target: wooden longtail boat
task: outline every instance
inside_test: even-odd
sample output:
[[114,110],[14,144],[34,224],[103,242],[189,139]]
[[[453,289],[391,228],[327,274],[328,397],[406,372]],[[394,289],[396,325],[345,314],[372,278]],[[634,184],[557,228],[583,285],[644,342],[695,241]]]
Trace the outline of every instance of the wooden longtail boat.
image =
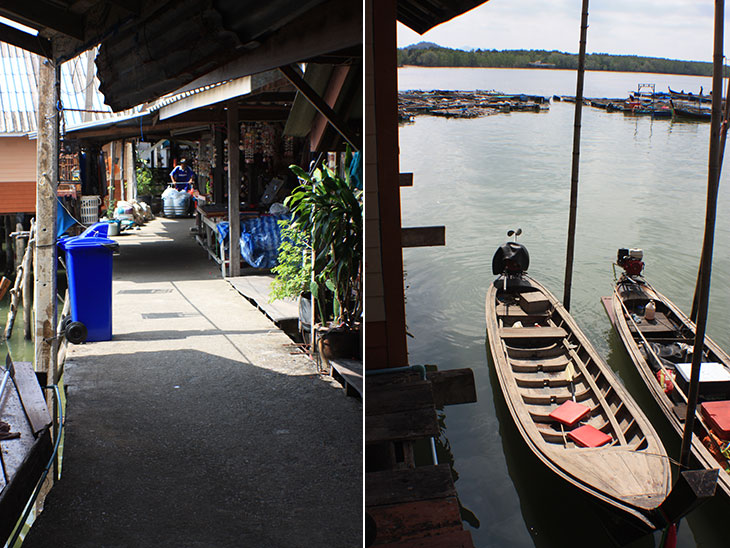
[[488,339],[497,377],[512,417],[527,445],[546,466],[565,480],[607,505],[620,522],[644,533],[664,525],[657,509],[670,492],[671,474],[666,452],[650,423],[559,301],[543,286],[526,274],[529,257],[525,248],[510,241],[499,249],[493,260],[493,271],[500,276],[489,288],[486,298],[486,316]]
[[[671,301],[652,287],[641,275],[643,254],[638,250],[620,249],[617,263],[624,268],[624,272],[618,280],[611,301],[610,313],[613,324],[639,373],[659,406],[678,435],[682,436],[687,408],[688,381],[690,375],[696,325]],[[710,337],[705,337],[700,377],[699,404],[697,408],[692,441],[692,455],[703,469],[720,469],[717,485],[726,496],[730,495],[730,432],[724,430],[730,420],[730,357]],[[648,319],[646,308],[652,300],[655,311],[653,320]]]

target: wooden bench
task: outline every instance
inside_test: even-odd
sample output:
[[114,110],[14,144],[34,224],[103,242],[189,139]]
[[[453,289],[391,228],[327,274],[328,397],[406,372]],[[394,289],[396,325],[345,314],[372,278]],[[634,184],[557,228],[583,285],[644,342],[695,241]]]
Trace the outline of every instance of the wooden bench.
[[567,337],[567,333],[563,328],[557,327],[505,327],[500,329],[500,334],[503,339],[518,339],[533,338],[548,339],[563,338]]

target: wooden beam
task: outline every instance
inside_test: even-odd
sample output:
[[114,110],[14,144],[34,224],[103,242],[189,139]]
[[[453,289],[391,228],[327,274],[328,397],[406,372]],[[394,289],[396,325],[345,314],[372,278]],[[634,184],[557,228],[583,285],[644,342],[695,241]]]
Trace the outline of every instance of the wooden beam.
[[402,187],[412,187],[413,185],[413,173],[400,173],[399,176],[399,185]]
[[389,470],[367,473],[365,481],[366,487],[366,507],[411,502],[427,499],[435,499],[457,496],[450,467],[447,463],[435,466],[425,466],[404,470]]
[[356,150],[361,150],[361,140],[357,136],[352,134],[344,121],[340,117],[317,93],[303,78],[296,69],[291,66],[287,65],[278,68],[282,73],[298,90],[316,110],[322,114],[338,133]]
[[439,427],[436,415],[435,409],[432,405],[416,409],[392,413],[373,415],[368,416],[365,426],[365,440],[367,444],[374,443],[380,443],[388,441],[411,441],[419,439],[425,439],[439,436]]
[[367,397],[367,404],[365,410],[366,416],[407,411],[415,409],[434,407],[434,398],[432,391],[431,383],[422,380],[408,383],[388,384],[375,388],[370,381],[366,383]]
[[[323,92],[322,98],[327,105],[334,109],[342,92],[349,73],[353,68],[349,65],[341,65],[333,68],[326,87]],[[328,119],[320,113],[317,113],[312,121],[310,131],[310,150],[313,152],[322,151],[326,151],[328,145],[323,143],[323,139],[326,133],[328,126]]]
[[0,14],[19,22],[30,21],[35,28],[45,27],[80,41],[85,41],[85,21],[82,17],[66,9],[59,8],[57,4],[41,0],[35,0],[31,2],[24,0],[3,0]]
[[434,401],[435,405],[440,408],[445,405],[449,405],[469,403],[473,403],[477,401],[476,391],[473,371],[469,368],[463,368],[461,369],[427,372],[427,379],[431,382]]
[[228,102],[227,119],[228,151],[228,208],[229,230],[229,277],[235,277],[240,275],[240,249],[239,245],[240,235],[240,157],[239,148],[240,134],[237,103],[233,101]]
[[403,248],[412,247],[442,246],[445,245],[445,226],[435,226],[431,227],[401,228],[401,244]]
[[0,41],[8,43],[25,50],[43,57],[48,58],[52,58],[52,46],[51,41],[40,36],[34,36],[2,23],[0,23]]

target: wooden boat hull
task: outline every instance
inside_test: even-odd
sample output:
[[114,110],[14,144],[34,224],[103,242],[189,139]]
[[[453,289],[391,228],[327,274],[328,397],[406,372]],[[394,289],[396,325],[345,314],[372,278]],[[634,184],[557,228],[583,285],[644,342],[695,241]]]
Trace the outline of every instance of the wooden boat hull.
[[53,446],[49,427],[51,422],[42,392],[30,363],[15,363],[13,377],[9,378],[0,402],[0,420],[13,435],[9,436],[0,436],[0,451],[2,455],[0,462],[0,539],[8,539],[52,454]]
[[[524,276],[529,288],[520,290],[516,298],[526,300],[525,292],[543,296],[549,303],[549,310],[539,314],[528,313],[519,305],[508,302],[516,296],[513,291],[501,289],[501,280],[492,285],[487,293],[486,312],[488,339],[496,373],[510,413],[527,445],[546,466],[568,482],[596,498],[633,527],[646,533],[664,524],[655,511],[670,491],[671,474],[667,455],[653,428],[565,309],[550,292],[536,281]],[[613,442],[601,447],[579,447],[567,438],[568,427],[553,420],[548,414],[563,402],[572,398],[592,409],[585,422],[611,435]],[[569,362],[576,373],[568,383]],[[513,327],[517,321],[529,327]]]
[[[683,408],[680,393],[666,394],[660,384],[656,373],[650,363],[654,358],[644,350],[645,342],[649,344],[661,344],[662,338],[666,343],[683,342],[691,346],[694,340],[695,324],[665,296],[658,292],[647,283],[637,284],[630,282],[630,286],[622,285],[620,280],[611,300],[614,326],[637,370],[660,408],[678,435],[682,436],[686,410],[686,404]],[[720,469],[717,485],[720,491],[730,497],[730,476],[720,464],[703,442],[709,435],[698,408],[692,444],[692,455],[703,469]],[[641,331],[641,324],[634,324],[626,312],[634,314],[637,307],[653,299],[658,311],[657,324],[644,323],[652,328]],[[720,363],[730,370],[730,357],[711,338],[705,337],[705,351],[709,352],[710,360]],[[636,288],[629,291],[622,288]],[[666,330],[659,330],[663,326]]]

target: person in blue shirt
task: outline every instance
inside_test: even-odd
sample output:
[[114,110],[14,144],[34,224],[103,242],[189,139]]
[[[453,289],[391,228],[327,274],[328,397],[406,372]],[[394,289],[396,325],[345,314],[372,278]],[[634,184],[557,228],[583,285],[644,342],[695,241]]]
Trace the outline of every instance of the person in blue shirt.
[[195,176],[193,171],[187,164],[187,160],[183,157],[179,163],[170,173],[171,182],[174,184],[177,190],[188,190],[192,188],[194,177]]

